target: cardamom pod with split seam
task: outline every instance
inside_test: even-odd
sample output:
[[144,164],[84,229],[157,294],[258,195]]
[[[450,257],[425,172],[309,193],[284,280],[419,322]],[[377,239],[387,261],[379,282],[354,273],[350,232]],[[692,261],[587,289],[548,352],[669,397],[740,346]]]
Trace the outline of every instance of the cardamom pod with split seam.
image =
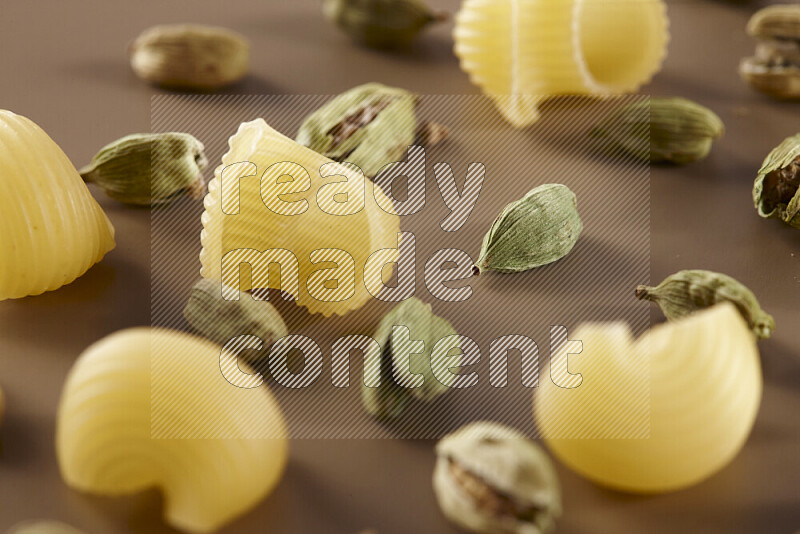
[[317,110],[306,118],[300,128],[296,138],[297,142],[331,159],[355,164],[368,176],[374,176],[387,164],[403,160],[409,146],[414,144],[417,127],[415,112],[417,98],[412,92],[375,83],[369,83],[354,88],[341,94]]
[[754,183],[753,194],[755,206],[760,216],[767,218],[777,218],[789,225],[796,228],[800,228],[800,133],[786,139],[766,157]]
[[444,437],[436,446],[437,459],[433,479],[433,485],[440,508],[448,519],[468,531],[480,534],[542,534],[554,530],[555,520],[561,513],[561,498],[559,481],[553,463],[539,446],[516,430],[494,422],[476,422],[468,425]]
[[747,32],[757,40],[756,54],[741,61],[739,72],[742,78],[755,89],[777,99],[800,99],[800,4],[776,4],[764,8],[755,13],[748,23]]

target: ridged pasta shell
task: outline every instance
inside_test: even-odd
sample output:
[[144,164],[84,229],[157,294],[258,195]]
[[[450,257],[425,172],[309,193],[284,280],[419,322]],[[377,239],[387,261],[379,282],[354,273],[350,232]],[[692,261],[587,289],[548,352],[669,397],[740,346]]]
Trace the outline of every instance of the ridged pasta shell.
[[662,0],[628,0],[621,2],[607,2],[603,0],[465,0],[457,16],[454,33],[455,51],[461,62],[461,67],[480,88],[494,100],[502,115],[515,127],[525,127],[539,118],[538,106],[544,98],[555,95],[612,94],[631,92],[650,80],[661,67],[669,38],[666,8]]
[[166,521],[175,528],[196,533],[212,532],[253,507],[270,493],[281,477],[287,459],[288,445],[286,424],[275,399],[264,387],[255,390],[238,388],[225,380],[219,368],[220,347],[203,339],[174,331],[146,328],[137,328],[117,332],[95,343],[81,355],[67,377],[58,412],[56,447],[62,478],[75,490],[111,496],[131,494],[156,486],[164,493]]
[[0,110],[0,259],[0,300],[36,295],[62,287],[78,278],[115,246],[113,227],[103,211],[91,195],[77,171],[65,154],[45,132],[29,119],[5,110]]
[[672,491],[698,483],[721,469],[733,459],[745,443],[754,422],[762,394],[762,378],[756,340],[733,304],[721,303],[683,319],[655,327],[635,342],[627,326],[619,323],[586,325],[571,333],[570,338],[583,341],[583,352],[569,357],[570,372],[583,374],[583,382],[575,389],[564,389],[545,379],[534,397],[534,412],[537,425],[551,452],[573,470],[597,483],[626,491],[646,493]]
[[[273,130],[262,118],[243,124],[229,142],[229,148],[210,183],[203,216],[202,249],[200,256],[203,277],[218,280],[223,278],[222,261],[226,253],[241,248],[258,250],[283,249],[292,253],[299,262],[299,286],[294,289],[287,283],[285,269],[281,269],[281,289],[294,296],[298,304],[307,307],[310,313],[343,314],[360,307],[372,298],[364,284],[373,286],[380,273],[368,273],[365,280],[364,266],[369,256],[382,249],[396,249],[398,245],[399,219],[390,201],[379,187],[344,164],[334,162]],[[274,198],[283,185],[275,182],[290,173],[308,182],[308,191],[281,196],[300,205],[307,200],[307,211],[290,215],[277,213],[265,205],[261,197]],[[336,214],[341,205],[334,202],[321,206],[317,202],[318,194],[325,187],[327,193],[321,198],[330,198],[333,191],[337,192],[336,198],[358,199],[363,191],[364,204],[356,214]],[[225,183],[239,188],[238,195],[226,192],[224,212],[221,175],[228,166],[235,173],[255,174],[241,180],[225,178]],[[265,272],[238,283],[233,280],[226,284],[243,290],[268,287]],[[334,291],[324,288],[324,270],[332,270],[341,283]],[[345,263],[334,249],[347,252],[354,261]],[[266,178],[260,190],[259,178],[268,171],[272,176]],[[320,169],[324,166],[331,176],[321,178]],[[339,268],[331,267],[330,261],[338,262]],[[326,292],[323,299],[315,298],[321,292]],[[396,260],[397,253],[386,256]],[[270,280],[269,288],[277,285]]]

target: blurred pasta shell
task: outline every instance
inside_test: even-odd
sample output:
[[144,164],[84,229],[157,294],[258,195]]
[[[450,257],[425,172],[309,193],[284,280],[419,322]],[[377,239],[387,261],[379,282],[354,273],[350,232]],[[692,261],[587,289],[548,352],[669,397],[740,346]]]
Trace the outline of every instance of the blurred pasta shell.
[[56,450],[62,477],[70,487],[85,492],[110,496],[127,495],[157,486],[164,493],[166,521],[173,527],[192,533],[213,532],[254,506],[274,489],[284,470],[288,452],[287,427],[276,400],[265,388],[243,389],[227,382],[220,372],[220,347],[209,341],[175,331],[147,328],[136,328],[117,332],[93,344],[80,356],[67,377],[58,412]]
[[45,132],[29,119],[9,111],[0,110],[0,259],[0,300],[36,295],[59,288],[73,281],[102,259],[105,254],[114,248],[114,229],[103,211],[91,195],[77,171],[65,154]]
[[591,324],[578,328],[569,338],[583,341],[583,352],[569,357],[569,370],[582,374],[582,383],[574,389],[564,389],[547,380],[543,381],[534,398],[534,413],[537,425],[551,452],[573,470],[599,484],[630,492],[650,493],[677,490],[700,482],[729,464],[743,446],[752,428],[762,396],[762,377],[756,341],[745,321],[733,305],[724,302],[680,320],[655,327],[635,342],[627,326],[621,323]]
[[[294,296],[297,303],[314,313],[342,315],[363,305],[373,296],[365,287],[375,287],[382,274],[370,271],[365,280],[364,265],[373,252],[398,248],[399,218],[394,211],[391,200],[372,182],[351,165],[334,162],[275,131],[262,118],[240,125],[238,132],[229,141],[229,148],[210,183],[203,216],[202,249],[200,256],[203,277],[218,280],[224,277],[222,262],[227,253],[238,249],[281,250],[291,253],[298,259],[298,287],[287,284],[289,269],[281,265],[281,290]],[[227,285],[242,291],[277,286],[274,282],[267,283],[268,274],[265,269],[258,274],[242,276],[242,280],[222,280]],[[284,202],[294,202],[290,208],[283,204],[267,207],[261,196],[274,202],[280,196]],[[308,188],[298,193],[280,193],[293,186],[285,179],[291,175],[295,186]],[[336,288],[329,290],[325,281],[334,276],[339,282]],[[223,169],[225,187],[232,187],[224,196],[226,203],[223,210]],[[386,258],[396,260],[397,254],[390,251]],[[327,178],[320,177],[323,165]],[[338,202],[346,198],[349,204]]]
[[456,55],[460,58],[461,67],[482,90],[492,98],[504,118],[515,127],[525,127],[540,118],[538,108],[543,99],[553,95],[616,94],[634,91],[649,80],[661,67],[669,38],[666,8],[662,0],[634,0],[608,3],[604,0],[465,0],[457,16],[454,34]]
[[36,520],[34,521],[27,521],[14,525],[5,534],[84,534],[83,532],[71,526],[61,522],[44,520]]

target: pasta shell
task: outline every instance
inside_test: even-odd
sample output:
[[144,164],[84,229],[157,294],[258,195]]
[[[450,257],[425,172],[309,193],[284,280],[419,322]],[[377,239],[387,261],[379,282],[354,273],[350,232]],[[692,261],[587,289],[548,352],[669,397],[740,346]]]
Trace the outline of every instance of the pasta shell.
[[461,62],[461,67],[482,90],[491,97],[506,120],[516,127],[525,127],[539,118],[538,107],[542,100],[553,95],[616,94],[634,91],[649,80],[661,67],[669,37],[666,10],[663,0],[633,0],[621,2],[608,2],[604,0],[465,0],[457,16],[454,33],[455,51]]
[[165,519],[172,527],[194,533],[212,532],[251,508],[270,493],[282,475],[288,454],[287,428],[276,401],[266,389],[241,389],[225,381],[219,370],[220,347],[208,341],[182,333],[162,329],[138,328],[117,332],[90,346],[79,358],[67,377],[58,412],[56,446],[61,475],[69,486],[80,491],[112,496],[129,494],[153,487],[161,488],[165,498]]
[[[268,283],[266,270],[247,279],[226,279],[222,270],[223,259],[227,253],[239,249],[252,249],[262,252],[279,248],[294,255],[298,262],[297,286],[287,282],[289,272],[282,263],[280,288],[312,313],[342,315],[365,304],[372,297],[366,287],[375,287],[381,273],[372,272],[364,277],[364,266],[370,256],[381,249],[388,249],[387,259],[396,261],[398,243],[399,221],[391,202],[381,189],[348,164],[336,163],[282,135],[267,125],[263,118],[242,124],[229,143],[229,149],[210,183],[203,216],[202,249],[200,256],[203,277],[223,281],[227,286],[244,290],[278,286],[274,282]],[[287,175],[293,176],[295,185],[305,191],[289,194],[282,193],[288,185],[280,182]],[[325,282],[330,275],[339,281],[335,289],[329,289]],[[277,198],[295,202],[291,206],[277,202]],[[225,191],[223,207],[223,171],[225,187],[239,188]],[[338,202],[345,198],[352,202],[347,205]],[[320,173],[324,165],[326,179]],[[252,177],[236,179],[238,175]]]
[[28,521],[14,525],[6,534],[84,534],[83,532],[71,526],[61,522],[55,521],[39,520],[41,521]]
[[73,281],[102,259],[105,254],[114,248],[114,229],[103,211],[91,195],[77,171],[64,153],[46,133],[29,119],[8,111],[0,110],[0,259],[0,300],[36,295],[59,288]]
[[539,429],[552,453],[576,472],[600,484],[631,492],[662,492],[680,489],[702,481],[727,465],[743,446],[751,430],[761,400],[762,378],[755,338],[734,306],[726,301],[683,319],[655,327],[635,342],[627,326],[618,323],[586,325],[576,330],[569,338],[583,342],[583,352],[569,357],[570,372],[582,374],[582,382],[577,388],[563,389],[546,379],[535,395],[534,414]]

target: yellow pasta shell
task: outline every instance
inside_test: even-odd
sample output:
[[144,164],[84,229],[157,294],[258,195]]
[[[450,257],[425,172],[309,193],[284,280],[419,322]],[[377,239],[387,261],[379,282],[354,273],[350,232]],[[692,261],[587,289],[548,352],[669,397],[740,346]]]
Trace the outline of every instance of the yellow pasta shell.
[[[219,368],[220,347],[208,341],[175,331],[147,328],[135,328],[112,334],[89,347],[78,359],[67,378],[58,412],[56,446],[61,475],[68,485],[81,491],[112,496],[129,494],[153,487],[159,487],[165,496],[165,520],[175,528],[196,533],[212,532],[248,510],[270,493],[281,477],[287,459],[288,445],[286,424],[276,401],[266,389],[241,389],[226,381]],[[270,439],[245,439],[251,435]]]
[[89,192],[81,177],[65,154],[45,132],[29,119],[5,110],[0,110],[0,259],[0,300],[35,295],[58,288],[73,281],[102,259],[105,254],[114,248],[114,229],[105,214]]
[[71,526],[61,522],[45,520],[32,521],[28,521],[14,525],[4,534],[85,534],[85,533]]
[[539,117],[538,107],[542,100],[553,95],[617,94],[635,91],[660,70],[669,38],[666,8],[662,0],[628,0],[617,2],[602,0],[465,0],[457,16],[454,33],[455,51],[461,62],[461,67],[480,88],[494,100],[502,115],[514,126],[523,127],[534,123]]
[[552,453],[576,472],[600,484],[631,492],[662,492],[680,489],[700,482],[726,466],[743,446],[752,428],[762,395],[762,378],[756,340],[732,303],[722,303],[681,320],[654,327],[649,333],[634,341],[627,326],[618,323],[586,325],[571,333],[570,338],[583,341],[583,352],[569,356],[570,372],[583,374],[583,382],[575,389],[560,388],[545,379],[534,397],[534,415],[539,429]]
[[[243,124],[229,142],[229,148],[209,185],[203,217],[201,264],[203,277],[218,280],[225,277],[221,267],[225,254],[238,249],[253,249],[261,252],[273,249],[283,249],[294,255],[299,263],[299,285],[294,289],[287,282],[286,270],[281,268],[281,290],[293,295],[298,303],[314,313],[342,315],[365,304],[372,296],[367,287],[375,287],[382,272],[365,272],[364,266],[372,254],[385,248],[387,260],[396,260],[398,243],[399,221],[391,202],[378,186],[346,165],[334,162],[275,131],[262,118]],[[285,185],[281,181],[290,174],[298,185],[305,181],[308,189],[300,193],[280,194],[281,200],[294,202],[293,207],[266,205],[262,198],[274,200]],[[278,287],[264,272],[249,279],[243,274],[239,289]],[[222,172],[233,172],[232,176],[253,174],[240,180],[225,178],[224,183],[238,189],[238,194],[222,194]],[[324,280],[330,274],[340,281],[335,289],[329,289]],[[346,198],[356,203],[347,205],[335,203]],[[339,250],[344,252],[353,259],[348,261]],[[320,177],[324,165],[327,178]],[[258,182],[265,173],[272,176]],[[354,206],[361,209],[348,212]],[[229,286],[236,287],[236,279]]]

